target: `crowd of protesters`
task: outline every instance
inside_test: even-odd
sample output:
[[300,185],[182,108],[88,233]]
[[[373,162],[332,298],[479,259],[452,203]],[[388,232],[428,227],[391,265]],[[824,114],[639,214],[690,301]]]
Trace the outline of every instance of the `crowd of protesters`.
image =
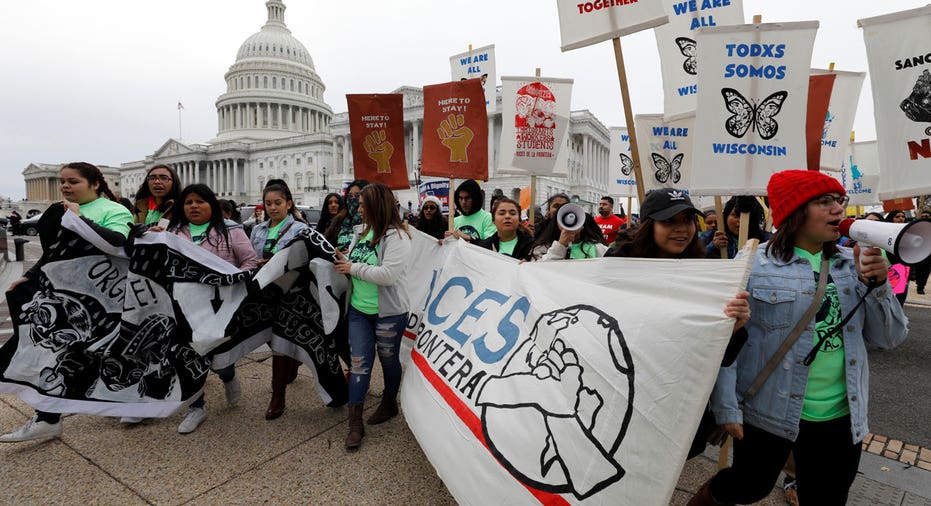
[[[866,346],[894,347],[906,337],[907,318],[887,279],[901,260],[876,248],[854,244],[837,231],[848,204],[845,189],[834,179],[814,171],[785,171],[772,175],[768,188],[769,218],[762,199],[746,196],[730,198],[720,214],[698,210],[686,192],[669,188],[648,193],[637,216],[614,212],[616,202],[608,195],[600,200],[597,215],[566,207],[577,227],[559,212],[572,200],[565,194],[550,195],[533,222],[526,219],[520,202],[498,195],[486,209],[483,191],[477,181],[467,180],[451,191],[452,227],[439,198],[426,196],[415,215],[410,205],[404,214],[392,192],[384,185],[363,180],[351,181],[344,194],[330,193],[324,198],[319,223],[308,224],[296,207],[289,187],[283,180],[269,180],[251,219],[239,224],[237,206],[219,200],[210,188],[199,183],[182,188],[173,169],[162,164],[151,168],[130,209],[118,202],[95,165],[71,162],[60,170],[62,206],[85,219],[95,230],[119,242],[125,240],[133,223],[151,233],[174,233],[244,271],[258,269],[306,227],[315,226],[338,250],[335,270],[351,280],[348,315],[333,334],[345,365],[349,389],[347,450],[359,449],[364,437],[363,411],[376,354],[380,362],[385,386],[380,404],[366,422],[373,426],[397,416],[401,371],[398,351],[411,304],[401,282],[408,267],[414,228],[442,243],[460,239],[522,262],[606,258],[729,259],[745,254],[738,243],[742,237],[764,242],[754,253],[749,283],[721,311],[734,321],[734,330],[701,426],[716,426],[734,438],[734,463],[707,481],[689,505],[745,504],[766,497],[786,462],[794,462],[795,489],[802,504],[843,504],[858,467],[860,443],[867,434],[868,375]],[[272,359],[272,396],[264,417],[270,421],[283,415],[287,385],[295,379],[300,362],[276,353]],[[23,427],[1,437],[0,441],[17,442],[62,434],[61,414],[37,412]],[[192,433],[207,417],[202,394],[190,407],[177,431]],[[236,405],[242,393],[233,366],[216,371],[224,384],[227,404]],[[929,260],[910,267],[920,293],[925,293]],[[906,214],[895,210],[887,215],[872,213],[864,218],[903,223]],[[12,285],[35,282],[44,259]],[[692,449],[703,450],[705,437],[700,429]],[[138,423],[140,419],[124,418],[123,423]]]

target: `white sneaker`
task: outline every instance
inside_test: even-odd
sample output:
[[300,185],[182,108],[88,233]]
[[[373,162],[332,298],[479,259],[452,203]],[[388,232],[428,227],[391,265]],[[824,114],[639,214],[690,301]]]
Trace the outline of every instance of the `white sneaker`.
[[186,417],[178,426],[178,432],[181,434],[188,434],[194,432],[206,417],[206,413],[205,408],[190,408]]
[[145,418],[139,417],[121,417],[120,419],[120,423],[123,424],[129,425],[133,425],[141,423],[144,419]]
[[8,443],[15,442],[21,442],[51,437],[56,437],[62,435],[63,426],[60,420],[53,424],[45,422],[37,421],[37,415],[35,415],[22,426],[13,432],[0,436],[0,442]]
[[224,382],[225,396],[229,407],[235,407],[241,398],[242,392],[241,384],[236,376],[228,382]]

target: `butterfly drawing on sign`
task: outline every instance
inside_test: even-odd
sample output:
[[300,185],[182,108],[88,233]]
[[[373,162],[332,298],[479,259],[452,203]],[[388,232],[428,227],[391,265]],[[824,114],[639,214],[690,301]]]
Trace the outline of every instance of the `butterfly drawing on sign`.
[[632,172],[633,166],[633,162],[630,156],[620,152],[621,164],[621,170],[624,176],[629,176]]
[[781,110],[782,106],[788,95],[787,91],[779,91],[772,94],[757,104],[753,104],[745,98],[736,90],[724,87],[721,91],[724,98],[727,110],[734,114],[725,121],[725,128],[730,135],[739,138],[743,137],[752,126],[759,134],[762,139],[768,140],[774,137],[778,131],[778,124],[774,118]]
[[655,179],[660,183],[666,183],[671,180],[672,184],[677,184],[681,178],[680,167],[685,154],[679,153],[672,158],[671,162],[661,155],[656,152],[651,154],[653,164],[655,169]]
[[675,41],[682,55],[687,57],[683,64],[683,68],[686,73],[692,75],[697,75],[696,46],[696,41],[686,37],[677,37]]

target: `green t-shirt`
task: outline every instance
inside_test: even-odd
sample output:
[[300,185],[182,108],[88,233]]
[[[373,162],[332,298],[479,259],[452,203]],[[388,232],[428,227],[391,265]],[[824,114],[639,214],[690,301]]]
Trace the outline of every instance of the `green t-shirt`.
[[[850,413],[847,395],[843,334],[839,331],[833,336],[827,339],[821,347],[810,367],[803,404],[801,418],[807,421],[829,421],[846,415]],[[812,344],[816,344],[824,333],[836,326],[843,318],[836,285],[829,274],[826,293],[820,309],[816,314],[814,340]],[[822,253],[814,254],[799,248],[794,249],[799,258],[808,259],[812,266],[816,282],[819,275],[822,257]]]
[[209,222],[199,225],[189,223],[189,229],[192,241],[196,245],[200,245],[207,237],[208,230],[210,226]]
[[[371,315],[378,313],[378,285],[371,282],[360,279],[352,275],[351,280],[353,289],[350,302],[354,308],[363,313]],[[362,263],[370,265],[377,265],[378,261],[377,256],[377,246],[372,247],[371,242],[374,235],[371,230],[359,240],[349,254],[349,261],[355,263]]]
[[512,255],[519,239],[515,236],[515,238],[509,241],[499,241],[498,252],[507,255]]
[[79,206],[80,215],[105,228],[122,234],[124,237],[128,237],[130,229],[130,224],[134,221],[131,212],[123,205],[105,198],[97,198],[97,199]]
[[282,228],[286,220],[283,220],[273,227],[269,227],[265,243],[263,247],[263,255],[268,256],[272,255],[278,251],[278,238]]
[[354,232],[352,228],[345,229],[344,228],[340,230],[337,239],[337,249],[340,251],[344,251],[348,249],[352,242],[354,236]]
[[482,240],[492,236],[497,230],[494,224],[492,215],[487,211],[482,209],[468,216],[462,215],[455,217],[454,222],[454,228],[465,234],[470,236],[473,240]]
[[569,249],[569,259],[577,259],[596,258],[598,257],[596,245],[592,243],[584,243],[582,244],[572,244]]

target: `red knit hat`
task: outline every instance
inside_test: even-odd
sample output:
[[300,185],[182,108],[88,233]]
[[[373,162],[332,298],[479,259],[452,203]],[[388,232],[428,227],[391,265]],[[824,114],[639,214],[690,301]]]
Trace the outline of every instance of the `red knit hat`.
[[846,191],[837,179],[814,170],[785,170],[772,175],[767,187],[773,222],[774,226],[778,228],[785,218],[814,198],[829,193],[837,193],[846,196]]

